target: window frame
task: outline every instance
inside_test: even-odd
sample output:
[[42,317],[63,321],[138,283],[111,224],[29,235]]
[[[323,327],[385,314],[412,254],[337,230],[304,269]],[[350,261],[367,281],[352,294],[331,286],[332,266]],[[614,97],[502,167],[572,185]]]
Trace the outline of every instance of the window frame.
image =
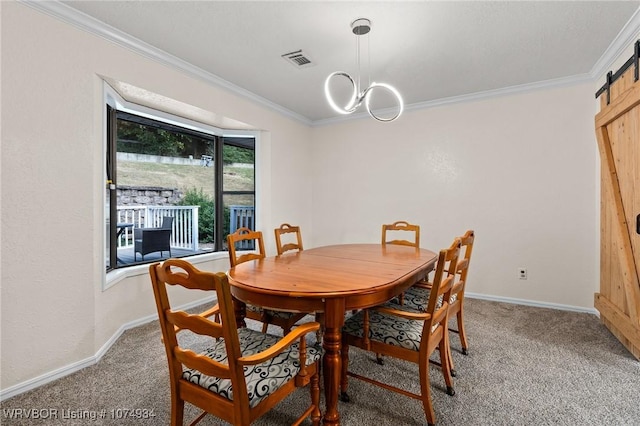
[[[109,85],[104,83],[103,111],[104,124],[103,139],[103,159],[101,168],[104,175],[103,195],[101,204],[103,213],[102,223],[104,227],[103,254],[102,256],[106,278],[104,283],[103,290],[109,287],[124,277],[146,273],[149,262],[140,262],[118,266],[117,261],[115,267],[107,264],[107,250],[109,250],[109,259],[114,259],[117,252],[117,241],[115,237],[117,223],[110,220],[106,227],[107,214],[113,218],[113,211],[117,209],[115,186],[117,165],[115,159],[117,147],[109,145],[116,139],[110,136],[117,131],[117,120],[114,120],[119,112],[162,124],[160,127],[169,130],[176,131],[201,137],[205,135],[216,139],[214,144],[216,158],[223,158],[222,153],[226,138],[253,138],[254,162],[253,191],[224,191],[223,167],[216,167],[215,171],[216,175],[213,183],[215,192],[215,208],[214,251],[207,253],[195,253],[185,259],[211,260],[227,256],[223,235],[224,231],[224,194],[253,194],[255,211],[259,211],[258,188],[259,131],[224,129],[171,114],[167,112],[126,101]],[[112,174],[107,174],[109,151],[113,154]],[[110,212],[106,212],[106,201],[108,195]],[[258,217],[254,226],[258,227]],[[105,245],[108,239],[110,245]]]

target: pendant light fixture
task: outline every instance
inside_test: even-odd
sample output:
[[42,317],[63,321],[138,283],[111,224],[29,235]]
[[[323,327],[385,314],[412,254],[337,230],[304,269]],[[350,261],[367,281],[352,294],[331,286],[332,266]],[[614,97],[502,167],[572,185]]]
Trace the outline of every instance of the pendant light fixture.
[[[357,84],[354,80],[348,73],[341,71],[334,72],[326,78],[324,88],[326,97],[329,104],[336,112],[346,115],[353,113],[364,101],[366,109],[370,116],[379,121],[384,122],[389,122],[395,120],[402,114],[404,107],[402,98],[399,92],[391,85],[383,83],[370,82],[369,86],[365,89],[361,91],[360,74],[360,39],[365,35],[369,33],[371,29],[371,20],[364,18],[359,18],[351,23],[352,32],[357,36],[357,55],[358,69]],[[371,99],[374,89],[383,89],[391,93],[397,99],[398,105],[398,111],[393,117],[387,118],[383,118],[375,115],[371,109]],[[346,106],[342,107],[336,104],[330,92],[330,80],[336,76],[342,76],[348,79],[353,89],[350,99]],[[367,51],[368,56],[370,51]]]

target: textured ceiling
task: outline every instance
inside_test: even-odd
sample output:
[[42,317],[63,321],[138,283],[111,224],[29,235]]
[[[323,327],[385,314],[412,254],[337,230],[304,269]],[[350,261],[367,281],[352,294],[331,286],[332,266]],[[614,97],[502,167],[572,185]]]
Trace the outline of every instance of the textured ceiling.
[[[328,106],[323,93],[324,80],[331,72],[341,70],[357,76],[356,37],[350,30],[350,22],[363,16],[373,21],[369,39],[362,38],[364,54],[368,43],[370,54],[363,56],[361,68],[363,78],[391,84],[401,92],[407,104],[416,106],[439,100],[558,79],[587,78],[640,5],[639,1],[533,1],[468,2],[446,1],[399,2],[241,1],[65,1],[64,3],[134,37],[313,122],[317,122],[337,116]],[[313,66],[298,69],[283,59],[280,55],[300,49],[314,62]],[[376,106],[385,107],[388,99],[382,96]]]

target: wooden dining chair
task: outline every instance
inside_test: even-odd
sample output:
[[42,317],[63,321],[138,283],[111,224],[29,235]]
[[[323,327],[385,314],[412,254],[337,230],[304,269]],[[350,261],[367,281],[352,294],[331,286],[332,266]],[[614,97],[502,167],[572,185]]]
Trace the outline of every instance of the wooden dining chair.
[[[299,226],[293,226],[287,223],[283,223],[280,227],[274,229],[277,252],[279,256],[286,252],[294,250],[299,251],[303,251],[303,245],[302,240],[301,231]],[[289,234],[294,234],[295,238],[295,242],[290,242],[289,240],[285,240]]]
[[[409,223],[405,221],[397,221],[392,224],[382,224],[382,245],[390,244],[405,245],[418,248],[420,245],[420,227]],[[387,234],[397,236],[401,235],[399,233],[394,231],[399,231],[403,233],[412,233],[414,238],[410,239],[398,238],[392,239],[388,239]]]
[[[428,425],[434,425],[436,419],[431,397],[429,370],[429,362],[439,365],[443,374],[447,389],[447,394],[454,395],[453,381],[449,368],[448,334],[446,329],[449,309],[449,300],[455,277],[453,273],[446,272],[455,270],[460,250],[460,239],[456,238],[450,247],[440,251],[430,297],[426,305],[421,309],[409,310],[399,305],[393,306],[389,304],[363,310],[346,320],[342,333],[342,346],[341,397],[343,401],[349,401],[347,376],[352,377],[404,395],[421,400]],[[381,382],[372,378],[354,373],[348,370],[349,358],[348,359],[349,346],[354,346],[364,350],[404,360],[418,364],[421,394],[413,393],[385,382]],[[431,355],[438,349],[440,362],[430,360]]]
[[[263,236],[261,231],[253,231],[248,228],[243,227],[228,235],[227,238],[230,266],[234,267],[244,262],[258,259],[262,259],[266,257]],[[246,317],[263,322],[262,332],[266,333],[269,324],[277,325],[283,329],[284,334],[287,334],[298,321],[306,316],[306,313],[290,312],[263,308],[256,305],[246,304]],[[256,251],[239,254],[236,246],[244,242],[253,242]]]
[[[449,331],[458,334],[461,346],[461,351],[464,355],[468,355],[468,342],[464,325],[464,295],[467,281],[470,262],[475,238],[475,234],[473,230],[467,230],[463,236],[459,237],[461,241],[461,247],[464,251],[464,255],[458,262],[456,268],[456,280],[453,286],[449,302],[450,306],[449,318],[456,317],[457,328],[448,328]],[[404,305],[411,309],[419,309],[429,299],[432,286],[432,282],[422,282],[413,286],[405,292]],[[457,374],[453,364],[453,360],[450,355],[450,368],[454,377]]]
[[[397,221],[392,224],[382,224],[382,245],[391,244],[400,245],[404,245],[419,248],[420,246],[420,229],[419,225],[411,224],[405,221]],[[413,234],[413,238],[409,239],[400,238],[388,239],[388,233],[397,237],[402,234],[411,233]],[[400,304],[403,304],[404,293],[397,296]],[[382,364],[382,358],[378,356],[378,362]]]
[[[310,387],[311,404],[298,419],[299,423],[311,415],[312,425],[319,425],[321,414],[319,408],[319,369],[320,349],[307,345],[305,335],[319,329],[318,323],[305,323],[282,338],[246,328],[237,328],[227,274],[200,271],[188,262],[180,259],[170,259],[162,263],[154,263],[149,269],[168,362],[171,393],[171,426],[183,425],[185,401],[204,411],[190,424],[196,424],[209,413],[234,425],[248,425],[267,412],[279,402],[299,387]],[[168,286],[181,287],[187,290],[215,292],[219,303],[221,322],[214,322],[202,317],[172,308],[167,290]],[[186,338],[178,338],[176,330],[188,332]]]
[[[299,252],[304,250],[302,240],[301,230],[299,226],[293,226],[287,223],[283,223],[280,227],[274,229],[276,243],[277,253],[279,256],[290,251],[295,251]],[[315,318],[316,322],[320,323],[321,327],[316,334],[316,338],[318,342],[321,342],[324,331],[324,312],[315,312]]]

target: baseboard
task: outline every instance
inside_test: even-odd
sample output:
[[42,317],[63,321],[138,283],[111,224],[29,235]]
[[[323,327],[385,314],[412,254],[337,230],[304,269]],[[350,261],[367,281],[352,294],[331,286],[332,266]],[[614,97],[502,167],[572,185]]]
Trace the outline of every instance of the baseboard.
[[[98,350],[94,356],[76,362],[0,391],[0,402],[4,400],[31,390],[61,378],[95,364],[99,362],[112,346],[125,331],[153,321],[157,319],[157,315],[154,314],[125,324],[119,328],[109,340]],[[522,299],[504,297],[465,292],[465,296],[469,298],[508,303],[528,306],[586,313],[599,315],[598,311],[594,308],[588,308],[552,303],[533,301]],[[209,303],[215,300],[213,297],[192,302],[178,308],[184,310],[190,309],[205,303]]]
[[484,300],[508,303],[522,305],[568,311],[593,314],[599,317],[599,312],[594,308],[588,308],[569,305],[535,301],[523,299],[505,297],[481,294],[477,293],[465,292],[465,297]]
[[[157,313],[127,323],[121,326],[103,346],[97,351],[95,355],[73,363],[18,384],[5,389],[0,390],[0,401],[2,401],[34,389],[98,363],[101,359],[115,343],[125,331],[148,323],[158,319]],[[215,301],[214,296],[203,299],[180,306],[178,309],[183,310],[187,310],[203,304],[210,303]]]

